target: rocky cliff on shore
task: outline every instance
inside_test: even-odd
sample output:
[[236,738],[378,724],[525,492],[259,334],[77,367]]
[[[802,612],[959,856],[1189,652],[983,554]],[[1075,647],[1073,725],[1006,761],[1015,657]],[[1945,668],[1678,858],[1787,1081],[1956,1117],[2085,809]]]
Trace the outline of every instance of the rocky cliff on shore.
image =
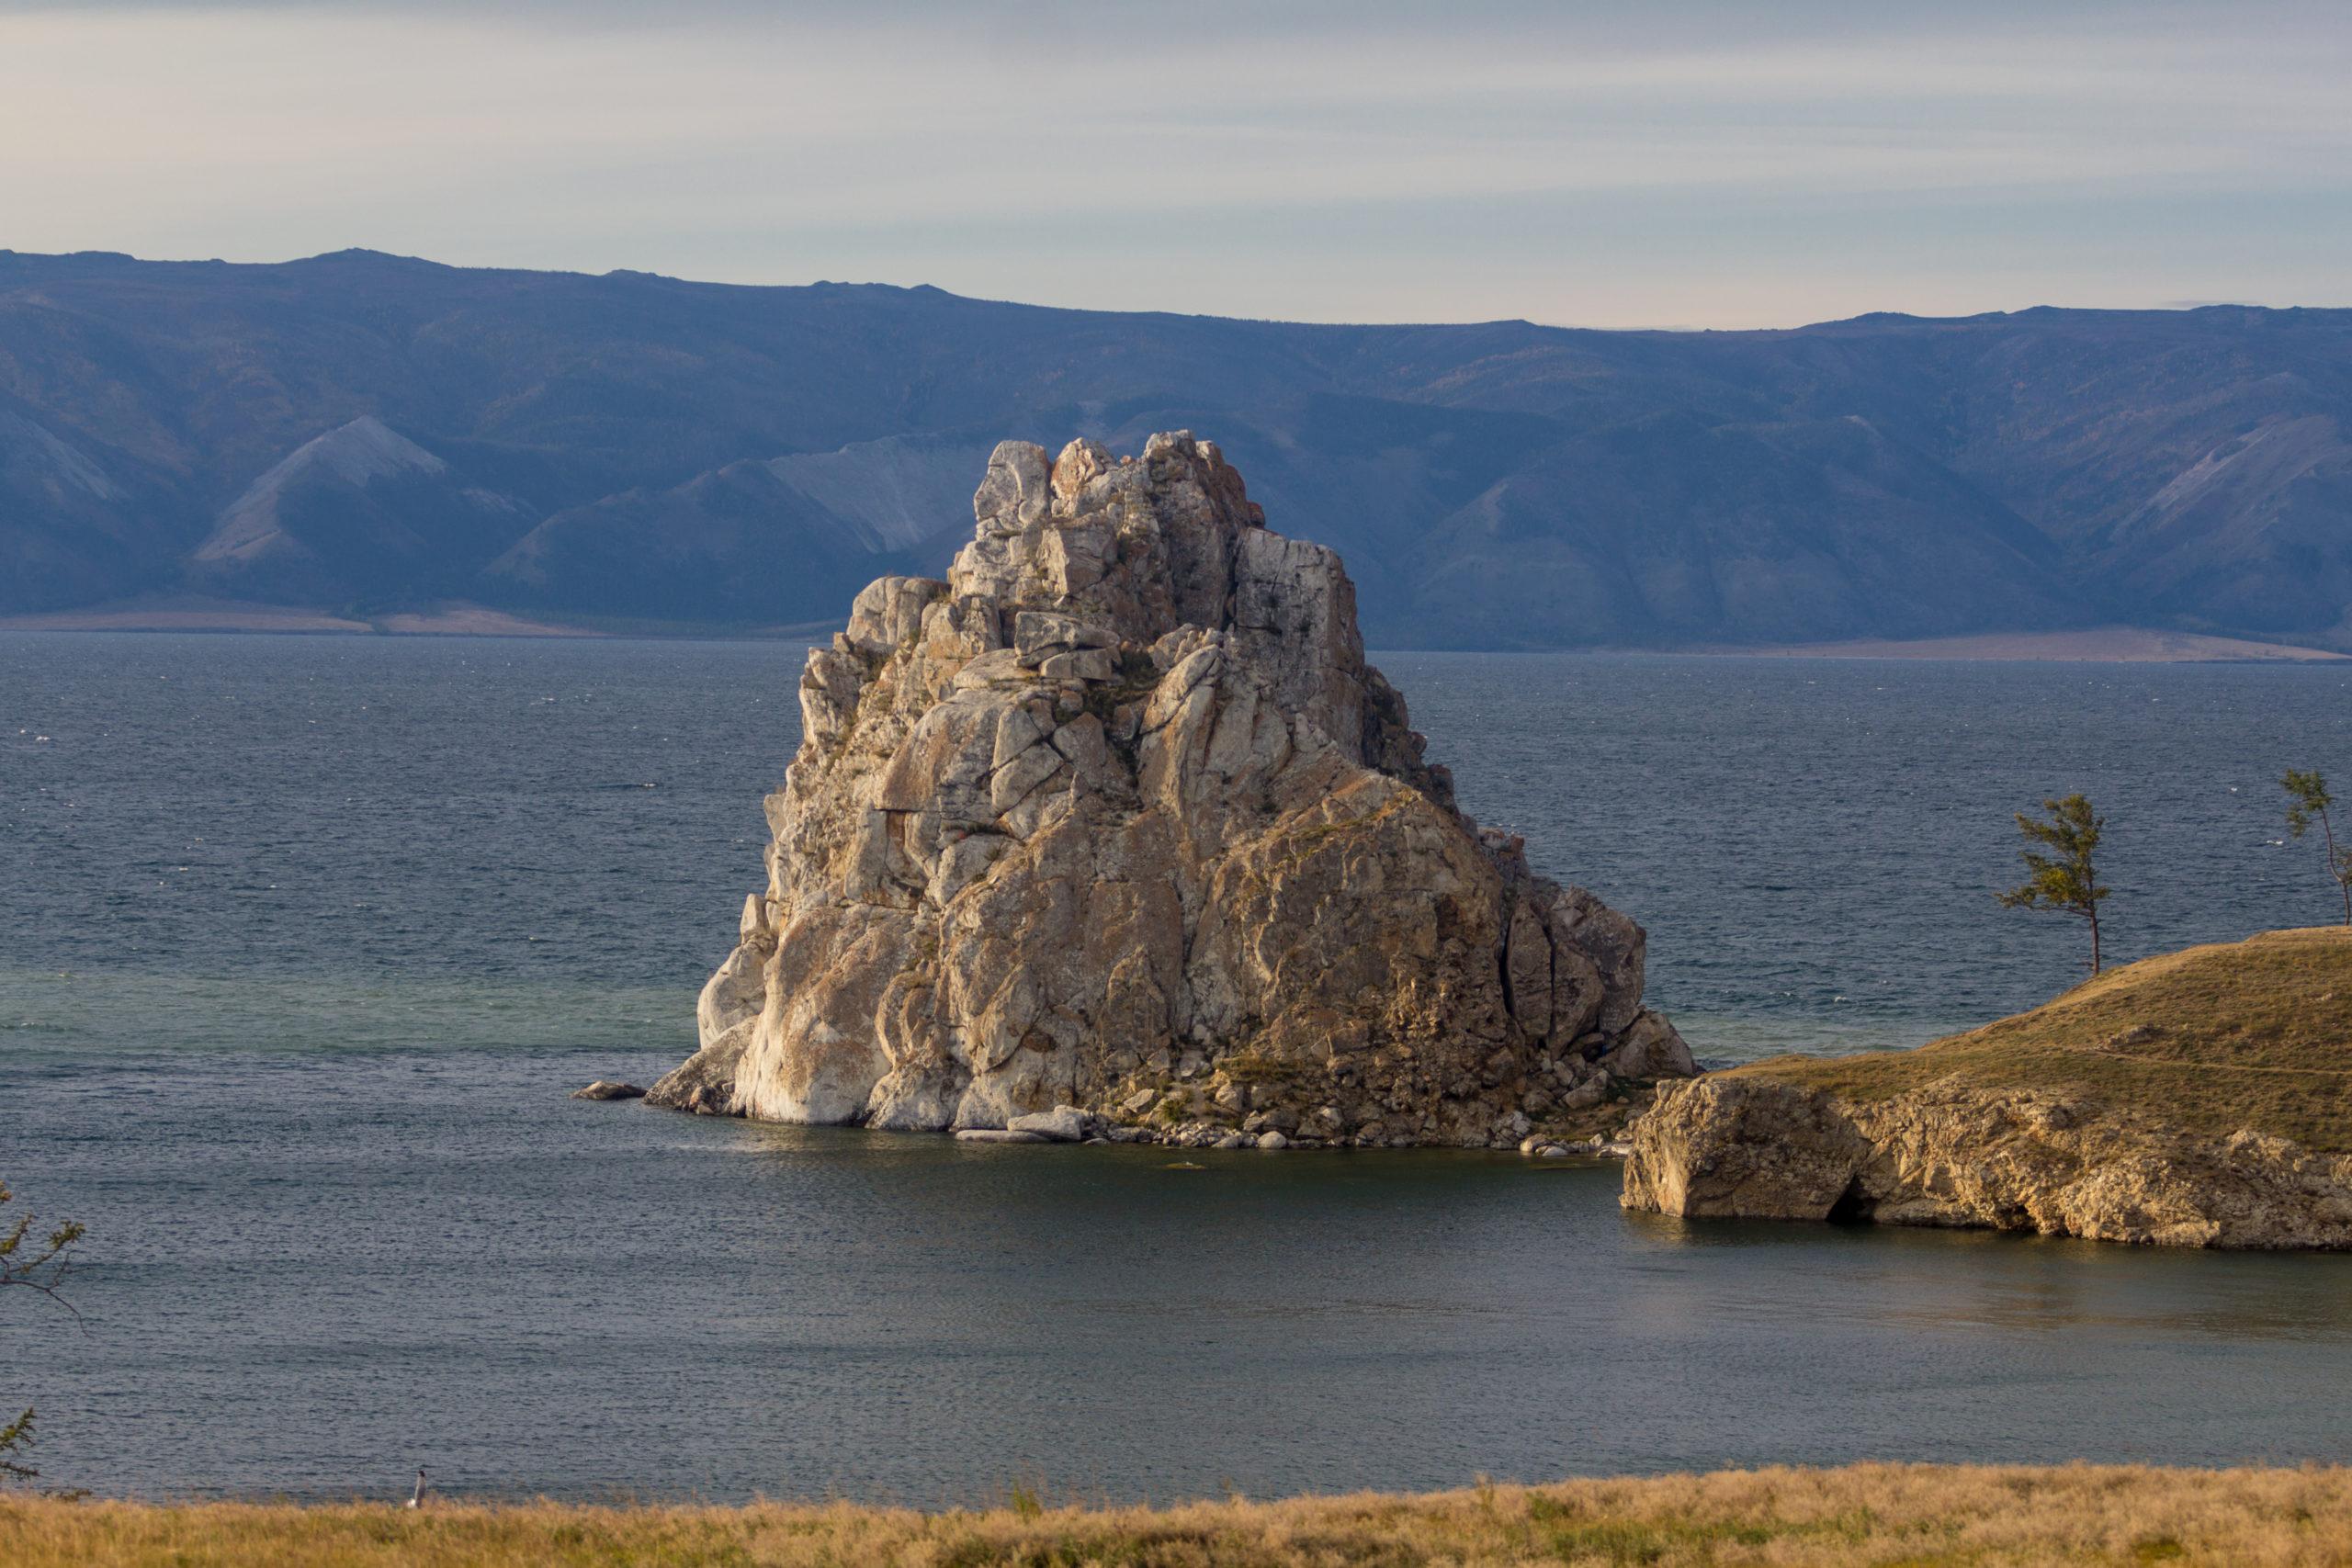
[[1479,828],[1456,810],[1446,770],[1428,764],[1400,695],[1363,659],[1351,584],[1331,550],[1273,534],[1216,446],[1182,433],[1154,436],[1137,458],[1075,440],[1056,458],[1026,442],[999,446],[973,502],[978,527],[944,581],[888,576],[857,594],[848,631],[811,655],[799,686],[805,736],[781,791],[768,797],[767,886],[745,900],[738,944],[699,999],[700,1051],[653,1088],[654,1103],[780,1121],[985,1130],[1068,1104],[1116,1137],[1204,1143],[1510,1145],[1623,1100],[1628,1085],[1694,1069],[1671,1024],[1643,1006],[1645,933],[1590,894],[1536,875],[1515,838]]
[[2245,942],[2199,947],[2116,969],[2038,1010],[1917,1050],[1836,1059],[1782,1058],[1663,1089],[1634,1129],[1622,1200],[1627,1207],[1677,1215],[1829,1220],[2029,1231],[2109,1241],[2213,1247],[2301,1249],[2352,1247],[2352,930],[2267,932]]

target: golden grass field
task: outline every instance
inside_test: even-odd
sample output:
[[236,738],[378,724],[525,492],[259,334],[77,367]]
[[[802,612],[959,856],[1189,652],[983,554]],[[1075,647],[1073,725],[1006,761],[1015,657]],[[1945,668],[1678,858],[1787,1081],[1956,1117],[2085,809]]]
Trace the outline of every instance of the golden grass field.
[[2223,1135],[2248,1126],[2328,1154],[2352,1152],[2352,928],[2338,926],[2264,932],[2241,942],[2201,945],[2114,968],[2037,1009],[1912,1050],[1833,1058],[1780,1057],[1734,1069],[1737,1075],[1783,1078],[1859,1100],[1882,1099],[1957,1074],[1976,1087],[2052,1089],[2118,1110],[2148,1113],[2181,1129]]
[[1452,1493],[1194,1503],[1164,1508],[1046,1507],[1017,1493],[1004,1507],[932,1514],[854,1506],[594,1506],[432,1502],[416,1513],[393,1505],[145,1504],[0,1496],[0,1562],[11,1568],[417,1565],[437,1568],[828,1565],[975,1568],[987,1564],[1280,1568],[1433,1564],[1874,1565],[2184,1564],[2352,1564],[2352,1468],[2167,1470],[2141,1467],[1957,1467],[1869,1464],[1474,1488]]

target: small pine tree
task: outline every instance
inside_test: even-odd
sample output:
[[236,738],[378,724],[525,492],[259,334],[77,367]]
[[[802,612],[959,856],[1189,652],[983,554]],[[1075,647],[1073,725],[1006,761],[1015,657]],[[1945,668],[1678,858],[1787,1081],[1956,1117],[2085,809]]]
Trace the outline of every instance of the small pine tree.
[[[2049,819],[2040,821],[2022,813],[2016,814],[2017,823],[2029,846],[2020,852],[2029,872],[2028,881],[1997,896],[2004,907],[2050,909],[2079,916],[2087,921],[2091,939],[2090,972],[2095,976],[2101,971],[2102,956],[2098,906],[2112,891],[2098,884],[2094,858],[2105,823],[2084,795],[2076,794],[2042,803]],[[2037,845],[2056,852],[2041,853]]]
[[2343,898],[2346,923],[2352,926],[2352,848],[2339,849],[2333,836],[2330,808],[2335,802],[2320,772],[2287,771],[2280,782],[2289,797],[2287,818],[2290,837],[2301,840],[2315,818],[2323,829],[2326,866]]

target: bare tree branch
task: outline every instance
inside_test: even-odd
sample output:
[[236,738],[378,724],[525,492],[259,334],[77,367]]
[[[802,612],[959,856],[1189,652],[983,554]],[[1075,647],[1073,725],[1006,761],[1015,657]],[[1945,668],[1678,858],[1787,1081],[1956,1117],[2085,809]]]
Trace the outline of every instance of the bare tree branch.
[[[34,1214],[24,1213],[0,1235],[0,1288],[17,1287],[36,1292],[63,1307],[80,1325],[82,1316],[60,1289],[73,1270],[72,1250],[85,1235],[85,1228],[74,1221],[62,1224],[43,1236],[36,1236]],[[34,1410],[28,1407],[13,1421],[0,1427],[0,1481],[36,1479],[39,1472],[35,1468],[6,1456],[33,1448]],[[0,1207],[15,1201],[15,1194],[0,1180]]]

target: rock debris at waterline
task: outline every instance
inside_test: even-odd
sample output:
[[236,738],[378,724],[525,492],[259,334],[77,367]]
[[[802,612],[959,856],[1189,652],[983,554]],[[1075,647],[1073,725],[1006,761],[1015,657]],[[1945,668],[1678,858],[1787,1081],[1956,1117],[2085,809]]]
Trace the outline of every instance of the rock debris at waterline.
[[1027,442],[1000,445],[973,501],[977,529],[944,581],[889,576],[857,595],[847,631],[811,655],[799,686],[805,737],[780,791],[768,797],[767,886],[745,900],[738,945],[701,993],[698,1052],[650,1090],[653,1104],[788,1122],[1013,1133],[1064,1106],[1121,1137],[1196,1145],[1515,1146],[1534,1135],[1565,1144],[1620,1106],[1631,1084],[1696,1070],[1671,1024],[1642,1005],[1645,933],[1589,893],[1535,874],[1518,838],[1479,828],[1456,809],[1447,771],[1427,763],[1400,695],[1363,658],[1351,583],[1330,549],[1272,534],[1215,446],[1180,433],[1152,436],[1139,458],[1075,440],[1055,459]]

